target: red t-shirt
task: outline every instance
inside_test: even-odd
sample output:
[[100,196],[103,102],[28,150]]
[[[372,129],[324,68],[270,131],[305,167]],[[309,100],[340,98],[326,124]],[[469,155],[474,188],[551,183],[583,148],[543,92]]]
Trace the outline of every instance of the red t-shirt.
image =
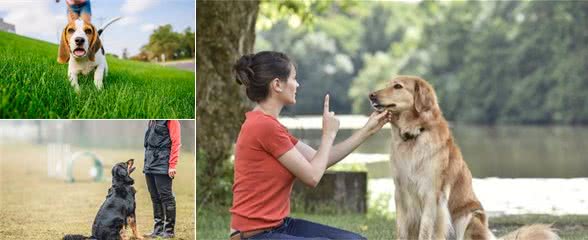
[[289,133],[285,126],[279,123],[277,119],[260,111],[251,111],[246,113],[246,119],[241,128],[235,147],[233,202],[231,210],[231,228],[241,231],[248,231],[278,226],[284,218],[290,214],[290,195],[295,177],[292,173],[279,162],[278,158],[294,147],[298,140]]

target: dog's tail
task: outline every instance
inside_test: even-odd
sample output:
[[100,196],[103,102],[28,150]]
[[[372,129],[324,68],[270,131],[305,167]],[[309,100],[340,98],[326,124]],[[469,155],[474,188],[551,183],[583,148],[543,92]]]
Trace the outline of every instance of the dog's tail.
[[560,240],[559,236],[556,234],[554,229],[550,225],[542,224],[535,224],[531,225],[524,226],[498,239],[499,240]]
[[63,237],[63,240],[88,240],[93,239],[92,237],[88,237],[81,235],[76,235],[68,234]]
[[111,20],[101,27],[98,31],[98,35],[102,35],[100,34],[111,24],[121,19],[123,17],[118,17],[111,19]]

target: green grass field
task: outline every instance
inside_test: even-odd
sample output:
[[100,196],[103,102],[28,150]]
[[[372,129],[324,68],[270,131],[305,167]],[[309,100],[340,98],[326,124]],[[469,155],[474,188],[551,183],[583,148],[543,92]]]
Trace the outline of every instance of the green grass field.
[[70,85],[67,76],[67,64],[57,64],[57,45],[1,31],[0,31],[0,118],[88,118],[92,119],[101,118],[151,118],[194,119],[195,109],[195,73],[148,63],[122,60],[107,56],[109,72],[104,81],[104,90],[97,91],[93,82],[93,73],[87,76],[80,75],[79,82],[81,90],[78,95]]
[[[383,240],[394,239],[395,233],[395,220],[393,216],[388,217],[377,214],[313,214],[294,212],[291,217],[304,219],[319,223],[328,225],[358,233],[369,239]],[[557,229],[562,240],[583,240],[588,239],[588,216],[580,215],[557,216],[543,215],[513,215],[509,216],[494,217],[489,219],[491,229],[496,236],[502,236],[524,225],[538,223],[552,224]],[[211,207],[197,212],[197,239],[201,240],[216,239],[226,239],[229,233],[229,229],[230,215],[228,211],[228,207]]]
[[[0,239],[26,239],[31,240],[60,239],[66,234],[82,234],[87,236],[91,234],[91,227],[95,216],[107,193],[110,184],[110,180],[98,183],[89,181],[88,170],[90,165],[89,161],[75,165],[74,176],[81,181],[74,183],[67,183],[63,180],[48,177],[46,159],[47,147],[39,145],[0,145],[0,220]],[[177,207],[176,239],[194,239],[194,155],[185,151],[181,153],[177,168],[178,172],[173,184]],[[142,172],[143,160],[143,152],[141,148],[132,150],[98,149],[82,149],[93,151],[102,157],[105,164],[104,172],[107,179],[111,177],[110,169],[116,163],[133,157],[136,161],[137,170],[131,174],[135,181],[137,207],[136,211],[138,231],[143,234],[151,231],[153,222],[152,207],[144,176]],[[126,236],[132,236],[129,228]],[[82,150],[76,148],[71,151]]]

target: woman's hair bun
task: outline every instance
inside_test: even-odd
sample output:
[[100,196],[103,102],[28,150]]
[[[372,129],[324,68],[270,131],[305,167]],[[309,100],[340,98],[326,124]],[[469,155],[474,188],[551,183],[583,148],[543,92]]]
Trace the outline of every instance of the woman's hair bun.
[[236,73],[236,82],[245,86],[248,87],[253,80],[255,74],[251,67],[253,62],[254,54],[247,54],[238,59],[238,60],[234,66],[234,70]]

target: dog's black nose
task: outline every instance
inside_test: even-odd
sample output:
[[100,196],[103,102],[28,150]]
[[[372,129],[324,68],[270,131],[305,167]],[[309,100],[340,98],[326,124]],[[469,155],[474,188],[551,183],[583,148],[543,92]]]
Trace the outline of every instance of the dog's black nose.
[[369,99],[373,101],[377,100],[377,96],[376,96],[375,92],[373,92],[369,94]]
[[76,37],[75,39],[75,43],[78,45],[80,45],[84,44],[85,40],[84,38],[80,37]]

